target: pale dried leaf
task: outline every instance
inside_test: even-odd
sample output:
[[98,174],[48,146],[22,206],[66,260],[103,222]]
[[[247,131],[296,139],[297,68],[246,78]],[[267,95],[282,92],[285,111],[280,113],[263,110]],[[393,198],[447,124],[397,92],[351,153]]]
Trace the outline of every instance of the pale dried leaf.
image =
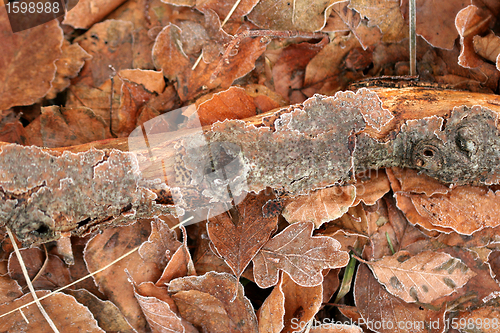
[[370,267],[380,282],[384,284],[389,292],[409,303],[416,302],[425,303],[429,303],[443,296],[449,295],[454,292],[465,284],[476,274],[467,267],[461,260],[444,253],[429,251],[425,251],[415,256],[411,256],[405,251],[401,251],[391,256],[370,263]]
[[341,246],[339,242],[329,237],[318,237],[312,236],[313,228],[313,224],[309,222],[303,222],[290,225],[279,234],[272,238],[260,251],[253,259],[255,282],[262,288],[267,288],[275,285],[278,281],[278,274],[280,269],[289,273],[294,282],[302,286],[315,286],[322,283],[323,277],[321,271],[325,268],[339,268],[348,264],[349,256],[347,252],[340,251]]

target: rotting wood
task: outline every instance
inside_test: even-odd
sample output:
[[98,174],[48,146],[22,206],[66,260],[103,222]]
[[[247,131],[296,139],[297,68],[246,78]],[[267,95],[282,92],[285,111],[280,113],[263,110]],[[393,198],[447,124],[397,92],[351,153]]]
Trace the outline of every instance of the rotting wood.
[[395,166],[413,168],[445,183],[483,185],[499,183],[500,141],[497,116],[500,111],[500,96],[416,87],[395,89],[383,88],[338,93],[331,97],[316,95],[300,105],[291,106],[249,119],[225,121],[204,129],[204,135],[194,129],[182,131],[175,137],[143,150],[129,151],[129,139],[122,138],[57,149],[48,149],[0,143],[0,225],[8,225],[24,244],[47,242],[66,234],[80,235],[113,225],[129,223],[139,218],[147,218],[164,214],[183,215],[185,211],[200,209],[224,210],[231,201],[248,193],[272,188],[298,195],[324,187],[354,183],[357,171]]

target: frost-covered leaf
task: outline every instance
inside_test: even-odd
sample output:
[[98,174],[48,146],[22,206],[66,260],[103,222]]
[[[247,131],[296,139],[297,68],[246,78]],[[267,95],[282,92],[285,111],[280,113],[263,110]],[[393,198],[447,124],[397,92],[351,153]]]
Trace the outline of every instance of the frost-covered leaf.
[[448,254],[444,253],[429,251],[422,252],[415,256],[411,256],[405,251],[401,251],[391,256],[370,263],[370,267],[380,282],[384,284],[389,292],[399,297],[409,303],[416,302],[429,303],[443,296],[449,295],[461,287],[476,274],[467,267],[460,259],[454,258]]
[[339,268],[348,264],[349,256],[347,252],[340,251],[341,246],[339,242],[332,238],[322,236],[320,237],[312,236],[313,226],[312,222],[303,222],[290,225],[280,233],[271,239],[260,251],[253,259],[255,282],[262,288],[267,288],[275,285],[278,281],[279,270],[286,271],[295,283],[302,286],[314,286],[322,283],[323,279],[322,270],[325,268]]

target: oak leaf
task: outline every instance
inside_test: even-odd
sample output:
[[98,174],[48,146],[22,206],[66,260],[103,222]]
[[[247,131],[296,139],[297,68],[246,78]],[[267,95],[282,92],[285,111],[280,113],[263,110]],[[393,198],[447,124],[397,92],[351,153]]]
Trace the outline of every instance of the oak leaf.
[[279,270],[286,271],[295,283],[302,286],[315,286],[323,282],[322,270],[326,268],[339,268],[348,264],[349,256],[347,252],[340,251],[341,246],[339,242],[332,238],[328,237],[321,237],[312,236],[313,228],[313,223],[309,222],[302,222],[290,225],[280,233],[267,242],[266,244],[253,259],[255,281],[260,288],[267,288],[273,286],[278,282],[278,278]]
[[235,275],[239,277],[259,250],[269,239],[277,224],[277,216],[269,217],[263,217],[262,208],[272,197],[263,193],[256,195],[247,194],[243,202],[236,206],[237,212],[237,216],[232,217],[238,221],[234,221],[226,214],[222,214],[210,219],[207,228],[208,234],[212,242],[218,253],[225,261],[233,271]]
[[411,256],[407,251],[401,251],[391,256],[386,257],[370,263],[370,267],[380,282],[384,284],[389,292],[409,303],[415,302],[426,303],[430,303],[439,298],[450,294],[454,292],[465,284],[476,274],[472,271],[460,260],[445,253],[426,251],[420,253],[415,256]]

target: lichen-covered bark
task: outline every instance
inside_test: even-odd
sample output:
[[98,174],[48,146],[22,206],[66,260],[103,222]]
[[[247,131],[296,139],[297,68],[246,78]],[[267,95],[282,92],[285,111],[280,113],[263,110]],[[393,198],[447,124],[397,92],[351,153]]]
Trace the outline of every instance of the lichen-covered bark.
[[[497,114],[498,104],[484,102],[488,97],[475,98],[484,106],[440,104],[442,110],[433,110],[428,117],[410,117],[399,109],[404,102],[396,103],[397,98],[389,98],[390,109],[382,107],[384,93],[361,89],[357,93],[343,92],[330,97],[316,95],[300,105],[278,111],[274,115],[268,115],[259,123],[237,120],[216,123],[204,133],[189,131],[149,150],[129,151],[73,147],[63,151],[7,144],[0,145],[0,225],[8,225],[25,244],[55,240],[63,233],[83,234],[113,224],[126,223],[135,219],[164,214],[183,215],[185,211],[204,209],[224,212],[228,203],[235,202],[249,192],[258,192],[268,187],[289,192],[293,195],[304,194],[319,188],[353,183],[357,172],[369,169],[397,166],[417,169],[445,183],[468,184],[499,184],[500,140],[497,125]],[[151,163],[152,150],[162,163]]]

